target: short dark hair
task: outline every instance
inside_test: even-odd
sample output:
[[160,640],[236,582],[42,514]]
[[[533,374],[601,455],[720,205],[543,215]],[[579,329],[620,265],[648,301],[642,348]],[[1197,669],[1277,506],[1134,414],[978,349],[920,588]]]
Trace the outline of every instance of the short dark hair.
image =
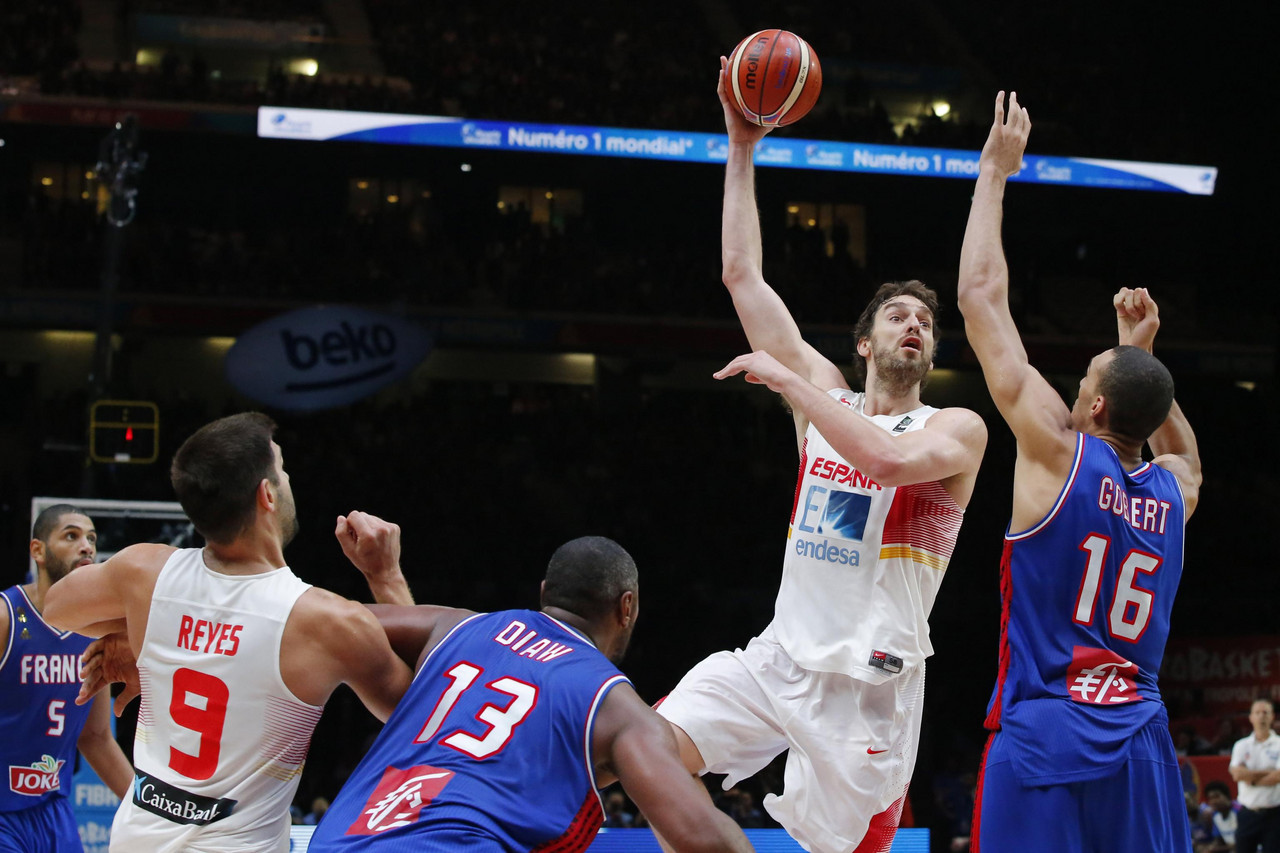
[[70,514],[88,515],[84,510],[74,505],[62,503],[48,506],[38,514],[33,524],[32,537],[47,544],[56,527],[63,516]]
[[1265,702],[1271,707],[1273,714],[1275,710],[1275,704],[1273,700],[1266,696],[1259,696],[1250,702],[1250,708],[1251,710],[1253,705],[1259,702]]
[[1220,792],[1229,799],[1231,799],[1231,793],[1229,788],[1224,781],[1215,779],[1208,782],[1204,785],[1203,793],[1206,798],[1211,792],[1216,791]]
[[857,345],[862,339],[870,337],[874,325],[875,317],[880,307],[894,298],[904,294],[919,299],[934,316],[934,339],[936,348],[938,332],[937,324],[940,305],[936,292],[920,281],[913,280],[888,282],[880,286],[857,320],[852,331],[854,354],[853,363],[859,378],[865,381],[867,375],[866,360],[857,351]]
[[258,484],[265,478],[276,485],[275,458],[271,445],[277,424],[265,414],[250,412],[225,417],[204,426],[185,441],[174,456],[170,472],[172,484],[182,508],[196,528],[206,540],[219,544],[230,543],[250,524],[254,516],[255,495]]
[[569,541],[556,550],[548,565],[542,595],[542,607],[554,606],[591,620],[601,619],[610,611],[624,592],[638,590],[638,571],[632,556],[614,540],[598,536],[586,536]]
[[1151,353],[1133,346],[1122,345],[1111,349],[1115,356],[1100,377],[1098,391],[1106,402],[1108,428],[1126,438],[1139,442],[1144,441],[1165,421],[1171,408],[1174,396],[1174,383],[1168,369]]

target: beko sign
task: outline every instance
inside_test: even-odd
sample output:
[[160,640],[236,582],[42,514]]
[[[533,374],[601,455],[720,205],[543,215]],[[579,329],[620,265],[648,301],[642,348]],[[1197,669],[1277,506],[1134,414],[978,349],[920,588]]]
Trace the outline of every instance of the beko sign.
[[353,307],[323,306],[296,310],[266,321],[242,334],[227,354],[225,368],[228,380],[241,392],[262,403],[283,409],[303,411],[331,408],[352,403],[408,375],[431,351],[431,333],[417,324],[401,318]]

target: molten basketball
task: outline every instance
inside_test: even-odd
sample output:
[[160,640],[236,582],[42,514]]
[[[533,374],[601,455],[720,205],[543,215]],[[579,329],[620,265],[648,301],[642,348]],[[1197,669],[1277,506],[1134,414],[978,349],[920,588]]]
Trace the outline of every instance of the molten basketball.
[[731,101],[748,121],[768,128],[791,124],[807,114],[817,100],[821,87],[821,68],[816,54],[806,41],[791,32],[778,29],[769,29],[755,33],[738,44],[728,58],[727,79]]

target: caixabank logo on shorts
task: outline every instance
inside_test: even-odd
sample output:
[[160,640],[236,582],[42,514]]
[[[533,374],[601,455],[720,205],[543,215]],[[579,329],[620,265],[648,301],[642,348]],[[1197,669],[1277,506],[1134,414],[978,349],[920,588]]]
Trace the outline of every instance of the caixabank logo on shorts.
[[242,393],[265,404],[294,411],[313,411],[350,404],[407,375],[430,353],[432,338],[426,329],[406,319],[348,306],[319,306],[289,312],[269,320],[243,333],[226,356],[225,369],[229,381]]
[[13,793],[26,796],[40,796],[60,789],[60,772],[65,763],[63,760],[55,760],[52,756],[45,754],[40,760],[28,766],[9,766],[9,787]]

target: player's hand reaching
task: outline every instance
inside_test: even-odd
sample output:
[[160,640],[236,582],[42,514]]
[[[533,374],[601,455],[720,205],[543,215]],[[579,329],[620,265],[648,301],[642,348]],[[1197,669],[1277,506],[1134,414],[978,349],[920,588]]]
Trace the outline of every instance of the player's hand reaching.
[[1146,288],[1132,288],[1122,287],[1112,299],[1116,312],[1119,344],[1135,346],[1152,352],[1154,338],[1159,327],[1158,307]]
[[760,141],[773,128],[760,126],[747,121],[731,102],[729,93],[727,89],[728,59],[721,55],[717,92],[721,102],[725,117],[726,127],[730,143],[748,143],[753,145]]
[[345,555],[365,577],[376,600],[381,603],[412,604],[412,599],[400,568],[401,532],[399,526],[368,513],[354,511],[346,516],[339,516],[336,522],[335,535]]
[[347,516],[338,516],[336,525],[335,534],[345,555],[367,577],[373,579],[400,572],[399,564],[401,549],[399,526],[364,512],[354,511]]
[[1031,126],[1028,110],[1018,105],[1016,92],[1010,93],[1008,117],[1006,121],[1004,101],[1006,93],[1002,90],[996,95],[994,121],[980,157],[980,170],[992,169],[1000,178],[1008,177],[1020,171]]
[[765,350],[760,350],[737,357],[723,368],[713,374],[714,378],[722,380],[745,372],[745,379],[748,383],[765,385],[773,391],[785,394],[787,385],[800,377],[787,367],[779,362]]
[[113,701],[113,712],[118,718],[129,702],[140,694],[140,683],[135,656],[126,636],[122,631],[97,638],[87,647],[82,657],[81,672],[81,689],[75,700],[77,705],[86,704],[103,688],[113,683],[123,683],[126,687]]

